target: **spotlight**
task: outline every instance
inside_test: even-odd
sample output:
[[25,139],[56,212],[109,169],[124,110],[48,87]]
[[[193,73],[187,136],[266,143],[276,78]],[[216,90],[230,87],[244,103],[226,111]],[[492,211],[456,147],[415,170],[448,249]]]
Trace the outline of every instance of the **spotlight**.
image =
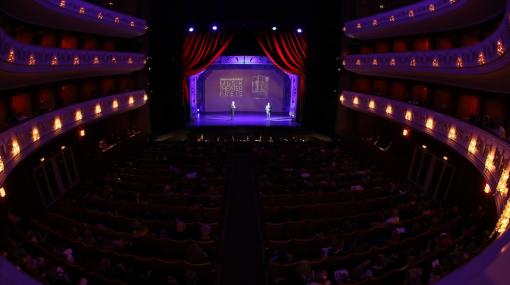
[[218,30],[218,26],[217,25],[213,25],[212,28],[213,31],[217,31]]
[[275,27],[274,25],[272,28],[273,31],[276,31],[277,29],[276,25]]
[[297,31],[297,33],[301,33],[304,31],[300,28],[298,28]]
[[194,32],[194,28],[193,27],[189,27],[188,30],[188,32]]

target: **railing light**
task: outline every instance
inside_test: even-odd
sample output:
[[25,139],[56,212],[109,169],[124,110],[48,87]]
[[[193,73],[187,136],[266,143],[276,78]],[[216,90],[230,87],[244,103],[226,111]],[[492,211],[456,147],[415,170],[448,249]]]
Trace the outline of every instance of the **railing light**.
[[101,114],[102,110],[100,104],[96,104],[95,109],[95,114],[97,115]]
[[113,99],[112,105],[112,109],[117,109],[119,105],[118,102],[118,101],[116,98],[114,101]]
[[6,192],[4,187],[1,187],[0,190],[0,198],[5,198],[6,196]]
[[373,109],[371,110],[375,109],[375,102],[372,100],[370,100],[369,103],[368,107],[370,108],[368,109]]
[[426,128],[432,130],[434,127],[434,122],[433,118],[428,118],[426,121]]
[[353,99],[353,104],[357,106],[359,104],[359,100],[357,96],[356,95]]
[[134,97],[132,96],[130,96],[128,100],[128,104],[131,105],[135,104],[134,103]]
[[392,115],[393,113],[393,109],[391,105],[387,105],[386,109],[385,111],[387,115]]
[[471,154],[475,154],[477,150],[477,141],[476,137],[473,137],[470,142],[468,148],[468,150]]

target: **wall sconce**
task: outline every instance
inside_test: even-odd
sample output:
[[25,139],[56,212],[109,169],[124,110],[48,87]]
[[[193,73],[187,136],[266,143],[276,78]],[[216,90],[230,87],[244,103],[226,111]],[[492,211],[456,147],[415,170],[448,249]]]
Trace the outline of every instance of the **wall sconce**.
[[79,134],[80,137],[85,137],[86,135],[86,133],[85,129],[80,129]]
[[422,149],[427,149],[427,146],[426,145],[422,145]]
[[378,65],[378,61],[375,57],[372,61],[372,65],[377,66]]
[[13,139],[12,142],[12,155],[13,157],[18,155],[20,152],[20,148],[19,144],[17,140]]
[[432,130],[434,127],[434,122],[433,118],[428,118],[426,121],[426,128]]
[[112,109],[117,109],[119,105],[118,102],[118,101],[116,98],[114,101],[113,99],[112,105]]
[[359,100],[357,96],[356,95],[353,99],[353,104],[357,106],[359,104]]
[[101,114],[102,110],[100,104],[96,104],[95,109],[95,111],[94,111],[96,115],[97,115]]
[[40,138],[39,130],[35,127],[32,130],[32,138],[33,142],[35,142],[39,140]]
[[413,57],[410,61],[410,65],[411,67],[415,67],[416,65],[416,59],[414,58]]
[[66,0],[60,0],[59,5],[60,8],[66,8]]
[[93,64],[99,64],[100,62],[98,56],[95,56],[93,59]]
[[128,59],[128,64],[133,64],[133,60],[130,56]]
[[456,60],[456,67],[459,68],[463,68],[463,60],[461,56],[458,56]]
[[131,105],[135,104],[134,103],[134,97],[132,96],[130,96],[128,100],[128,104]]
[[435,10],[435,4],[431,3],[432,4],[429,4],[428,8],[429,12],[434,12]]
[[75,121],[81,121],[83,117],[82,114],[83,113],[79,110],[78,109],[75,113]]
[[492,149],[487,156],[485,164],[485,168],[490,171],[492,172],[495,168],[494,162],[495,154],[495,149]]
[[97,15],[98,20],[103,20],[104,16],[103,16],[102,12],[99,12]]
[[395,22],[395,16],[391,15],[389,18],[389,22]]
[[439,60],[438,58],[434,58],[432,62],[432,67],[439,67]]
[[372,26],[377,26],[378,24],[378,20],[377,19],[373,19],[372,22]]
[[2,159],[1,158],[0,156],[0,173],[4,171],[4,164]]
[[85,14],[86,13],[86,9],[84,7],[80,7],[79,10],[79,14]]
[[143,98],[144,102],[148,101],[148,97],[147,93],[144,93],[144,94]]
[[451,127],[449,130],[448,135],[448,139],[452,140],[456,140],[457,137],[456,130],[454,127]]
[[391,66],[395,66],[396,64],[396,59],[395,58],[391,58],[389,65]]
[[372,110],[375,109],[375,102],[372,100],[370,100],[369,103],[368,107],[370,107],[368,108]]
[[117,62],[116,57],[112,57],[111,62],[113,63],[111,64],[116,64]]
[[404,128],[402,132],[402,134],[404,137],[408,137],[410,132],[409,129],[405,128]]
[[58,118],[55,118],[54,123],[54,130],[56,131],[61,129],[62,127],[62,123],[60,119],[61,118],[56,117]]
[[15,59],[15,51],[12,49],[10,49],[7,60],[10,63],[14,63]]
[[414,17],[414,11],[413,10],[409,10],[408,13],[408,17]]
[[391,115],[393,114],[393,110],[391,105],[387,105],[386,109],[385,111],[387,115]]
[[357,23],[356,26],[357,29],[361,29],[362,27],[361,23]]
[[470,142],[468,147],[468,151],[472,154],[475,154],[477,150],[477,148],[476,150],[477,142],[476,137],[473,137]]
[[5,198],[6,196],[6,192],[4,187],[1,187],[0,190],[0,198]]
[[118,24],[120,23],[120,19],[117,15],[114,19],[114,21],[117,25]]
[[503,55],[505,51],[504,46],[501,40],[498,40],[496,43],[496,50],[498,55],[501,56]]
[[51,60],[51,63],[49,63],[53,66],[58,65],[58,58],[57,56],[53,56]]
[[407,110],[405,114],[405,118],[407,121],[411,121],[412,119],[412,112],[409,110]]
[[131,26],[129,27],[135,27],[135,22],[133,21],[131,21],[129,25]]
[[481,65],[482,65],[486,63],[486,60],[484,52],[480,52],[478,55],[478,64]]
[[34,65],[36,64],[36,60],[34,55],[32,54],[30,54],[28,62],[28,65]]
[[355,63],[357,66],[361,65],[361,60],[360,59],[356,59]]
[[484,193],[489,194],[491,193],[491,188],[489,184],[486,184],[484,188]]
[[447,156],[443,156],[443,160],[446,161],[448,161],[448,157]]
[[79,65],[80,64],[80,60],[78,56],[75,56],[73,60],[73,65]]

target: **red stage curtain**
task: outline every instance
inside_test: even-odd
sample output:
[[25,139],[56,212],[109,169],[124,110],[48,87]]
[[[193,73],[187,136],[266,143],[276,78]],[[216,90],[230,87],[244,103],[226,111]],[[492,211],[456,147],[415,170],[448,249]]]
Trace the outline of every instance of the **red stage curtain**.
[[229,34],[222,32],[199,33],[188,33],[184,42],[182,63],[183,65],[183,76],[182,80],[183,84],[183,99],[185,103],[189,103],[189,86],[188,77],[196,74],[204,70],[217,59],[229,45],[233,38],[233,34]]
[[263,51],[276,66],[285,72],[299,75],[298,108],[298,115],[301,116],[301,111],[305,89],[305,71],[308,51],[307,53],[308,46],[305,36],[300,34],[288,32],[267,32],[257,36],[257,40]]

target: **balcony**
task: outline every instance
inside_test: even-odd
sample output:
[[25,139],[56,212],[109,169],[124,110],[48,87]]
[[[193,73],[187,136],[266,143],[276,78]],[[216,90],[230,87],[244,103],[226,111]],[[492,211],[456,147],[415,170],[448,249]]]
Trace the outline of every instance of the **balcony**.
[[510,214],[510,199],[508,199],[508,180],[510,173],[510,144],[485,131],[458,119],[410,104],[381,97],[348,91],[344,91],[340,97],[340,103],[345,107],[356,111],[374,115],[412,128],[429,136],[453,149],[460,155],[466,158],[483,176],[486,180],[485,192],[494,197],[498,218],[498,222],[495,231],[498,235],[498,239],[476,256],[467,264],[438,282],[440,285],[455,284],[507,284],[506,270],[510,257],[508,249],[510,242],[510,232],[509,228]]
[[40,147],[51,141],[58,136],[76,128],[107,117],[136,109],[145,105],[147,98],[144,89],[139,91],[129,92],[96,99],[57,110],[34,118],[10,129],[0,134],[0,185],[2,185],[9,174],[16,166],[20,162]]
[[148,28],[145,20],[140,19],[119,13],[84,1],[76,0],[6,0],[0,2],[0,9],[6,14],[25,22],[31,23],[37,25],[58,29],[82,32],[114,37],[133,38],[145,34]]
[[[493,34],[477,45],[464,48],[419,52],[410,52],[375,54],[353,55],[346,56],[343,63],[346,69],[356,73],[374,76],[379,76],[410,79],[446,84],[480,90],[504,93],[510,93],[510,84],[507,84],[507,79],[510,75],[510,55],[508,51],[510,44],[510,30],[506,16],[505,20]],[[510,9],[510,1],[508,1],[507,10],[507,16]]]
[[504,11],[505,5],[505,0],[491,0],[487,1],[473,0],[434,0],[432,1],[423,1],[394,10],[355,20],[345,23],[344,30],[345,34],[349,37],[363,40],[394,37],[415,34],[447,31],[465,27],[472,26],[485,21]]
[[51,48],[45,48],[37,46],[23,44],[12,39],[4,32],[0,29],[0,90],[3,90],[62,80],[76,78],[130,73],[144,68],[145,55],[138,53],[110,52]]

